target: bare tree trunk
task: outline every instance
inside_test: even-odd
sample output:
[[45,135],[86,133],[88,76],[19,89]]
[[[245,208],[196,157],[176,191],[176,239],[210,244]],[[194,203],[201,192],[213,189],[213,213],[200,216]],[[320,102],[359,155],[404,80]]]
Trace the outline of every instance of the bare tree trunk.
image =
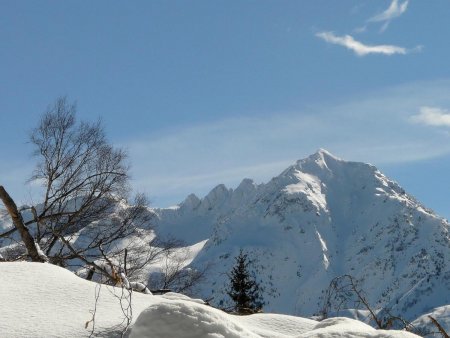
[[124,255],[124,271],[126,276],[128,275],[127,266],[127,260],[128,250],[129,249],[125,248]]
[[3,186],[0,185],[0,198],[7,209],[9,214],[12,219],[14,225],[20,233],[22,240],[25,245],[29,255],[32,261],[39,262],[46,262],[39,254],[35,242],[24,223],[21,213],[19,212],[15,203],[8,193],[6,191]]
[[91,281],[93,277],[95,272],[95,268],[93,267],[92,266],[89,270],[89,271],[87,275],[86,280],[87,280]]

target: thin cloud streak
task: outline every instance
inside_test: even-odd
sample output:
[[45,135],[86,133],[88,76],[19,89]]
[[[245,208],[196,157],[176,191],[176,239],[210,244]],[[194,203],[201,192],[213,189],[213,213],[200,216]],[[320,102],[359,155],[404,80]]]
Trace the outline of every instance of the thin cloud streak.
[[385,32],[389,26],[390,22],[391,21],[386,21],[381,27],[379,31],[381,33]]
[[392,0],[391,4],[390,5],[386,10],[381,13],[374,16],[367,21],[372,22],[386,22],[391,21],[391,20],[400,16],[406,12],[409,2],[409,0],[403,1],[405,2],[401,3],[400,4],[398,0]]
[[363,33],[367,31],[367,26],[365,25],[366,26],[361,26],[354,29],[353,32],[359,34]]
[[424,106],[420,108],[419,114],[415,115],[411,117],[411,121],[413,122],[430,126],[445,127],[450,127],[450,111],[436,107],[432,107]]
[[390,55],[399,54],[403,55],[408,53],[408,50],[405,48],[393,45],[366,45],[356,40],[350,35],[340,36],[335,35],[333,32],[320,32],[315,35],[327,42],[345,47],[351,50],[359,56],[364,56],[370,54],[377,54]]
[[391,21],[394,19],[399,17],[406,12],[410,0],[407,0],[400,4],[398,0],[392,0],[391,4],[386,10],[381,13],[374,16],[367,21],[368,22],[379,23],[377,22],[383,23],[380,29],[380,34],[387,30]]

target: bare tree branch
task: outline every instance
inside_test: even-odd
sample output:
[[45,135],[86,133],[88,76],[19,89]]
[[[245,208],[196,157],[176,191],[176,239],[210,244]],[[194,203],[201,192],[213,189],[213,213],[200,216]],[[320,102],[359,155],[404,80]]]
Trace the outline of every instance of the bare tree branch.
[[436,326],[443,338],[450,338],[450,336],[448,334],[435,318],[431,316],[428,316],[433,324]]
[[[11,229],[1,234],[0,233],[0,238],[7,237],[14,233],[14,232],[18,230],[15,226],[14,228]],[[26,223],[25,224],[26,226]]]

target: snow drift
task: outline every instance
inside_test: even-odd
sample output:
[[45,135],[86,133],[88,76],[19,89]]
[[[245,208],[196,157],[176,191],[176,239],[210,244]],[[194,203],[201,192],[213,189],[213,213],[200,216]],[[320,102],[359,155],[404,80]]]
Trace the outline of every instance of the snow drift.
[[[59,267],[45,263],[37,263],[15,262],[16,263],[0,263],[0,330],[2,337],[86,337],[90,335],[102,337],[117,337],[124,328],[124,315],[120,303],[127,303],[131,298],[121,297],[123,289],[98,284],[81,279],[69,271]],[[133,318],[132,323],[138,318],[131,330],[131,337],[171,338],[252,337],[284,337],[334,337],[338,335],[342,337],[416,337],[410,333],[398,331],[377,331],[367,325],[352,319],[336,318],[320,322],[302,318],[275,314],[259,314],[241,317],[230,315],[182,295],[172,293],[165,296],[157,296],[133,293],[131,299]],[[91,320],[95,312],[95,328]]]

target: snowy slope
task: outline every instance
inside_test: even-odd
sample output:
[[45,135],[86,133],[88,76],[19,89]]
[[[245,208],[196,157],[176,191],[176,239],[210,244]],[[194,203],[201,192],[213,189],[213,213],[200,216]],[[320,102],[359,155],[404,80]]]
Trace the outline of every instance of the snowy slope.
[[[17,262],[15,263],[0,263],[0,332],[2,337],[16,338],[23,337],[88,337],[92,332],[94,337],[120,337],[124,319],[120,304],[120,296],[124,290],[83,280],[67,270],[49,264]],[[261,314],[243,317],[233,316],[202,304],[200,300],[191,299],[185,296],[171,293],[164,296],[156,296],[133,293],[131,297],[132,302],[133,322],[137,319],[137,323],[131,330],[131,337],[173,338],[241,337],[332,337],[332,332],[340,332],[342,337],[416,337],[411,334],[403,332],[390,332],[376,331],[362,323],[348,319],[335,319],[331,321],[319,323],[309,319],[271,314]],[[91,318],[95,307],[95,327],[92,331],[92,321],[86,328],[86,324]],[[127,304],[127,297],[121,300]],[[96,305],[95,299],[98,292],[98,300]]]
[[[120,305],[121,288],[108,287],[81,279],[65,269],[49,264],[17,262],[15,263],[0,263],[0,332],[2,337],[14,338],[25,337],[87,337],[91,334],[95,337],[120,337],[124,317]],[[336,337],[399,337],[418,337],[409,333],[397,331],[377,331],[358,321],[342,318],[336,318],[318,323],[312,320],[296,317],[272,314],[260,314],[244,317],[232,316],[203,304],[199,301],[177,294],[169,294],[165,296],[156,296],[133,293],[132,298],[133,321],[137,318],[136,324],[131,328],[131,337],[172,338],[201,338],[214,337],[235,338],[252,337],[256,338],[319,337],[327,338]],[[95,314],[95,330],[92,331],[92,322],[85,328],[86,323],[91,319],[95,304],[95,295],[100,289]]]
[[[95,307],[96,292],[101,291],[97,307],[95,324],[97,333],[109,331],[115,327],[120,331],[120,325],[124,319],[118,298],[122,294],[122,289],[117,289],[87,281],[77,277],[70,271],[49,264],[19,262],[15,263],[0,263],[0,330],[2,337],[81,337],[89,335],[92,328],[92,323],[85,329],[85,323],[92,319],[92,313]],[[142,294],[133,294],[132,300],[135,313],[139,313],[154,302],[150,296]]]
[[235,190],[219,185],[202,199],[191,194],[178,208],[156,209],[159,234],[171,234],[192,243],[207,239],[207,243],[192,264],[199,265],[215,261],[213,277],[204,285],[202,297],[213,298],[214,304],[226,304],[224,292],[228,272],[240,248],[247,250],[254,259],[258,276],[265,288],[266,310],[290,314],[311,315],[321,310],[323,293],[334,276],[349,274],[359,280],[374,308],[386,308],[411,320],[439,306],[450,304],[450,246],[449,223],[423,206],[394,182],[386,177],[372,165],[341,160],[323,149],[307,158],[300,160],[267,183],[258,185],[246,178]]

